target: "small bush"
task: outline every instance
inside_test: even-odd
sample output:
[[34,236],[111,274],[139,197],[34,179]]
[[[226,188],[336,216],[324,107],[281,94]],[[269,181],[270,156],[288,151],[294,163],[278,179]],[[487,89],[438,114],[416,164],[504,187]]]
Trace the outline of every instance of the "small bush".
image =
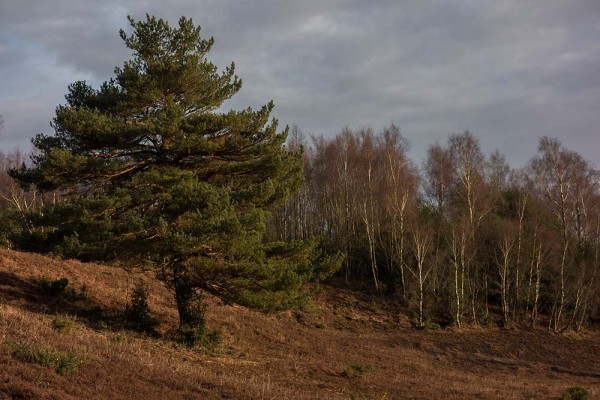
[[359,363],[355,364],[353,364],[348,367],[343,373],[344,376],[350,378],[360,378],[367,372],[371,371],[371,369],[372,369],[370,365],[363,365]]
[[62,295],[66,293],[69,282],[68,278],[61,278],[54,280],[48,277],[44,277],[40,279],[39,284],[43,291],[47,294],[54,297]]
[[477,321],[480,325],[485,327],[489,326],[492,322],[492,320],[489,314],[486,309],[482,307],[478,307],[477,312],[476,310]]
[[441,329],[441,325],[435,322],[432,322],[428,324],[428,329],[436,331]]
[[184,343],[187,347],[191,348],[199,346],[210,352],[215,352],[222,340],[222,334],[219,330],[209,331],[203,326],[183,326],[178,329],[177,336],[178,341]]
[[78,358],[72,354],[62,352],[52,347],[39,348],[29,343],[21,342],[20,343],[8,345],[12,348],[12,355],[16,358],[22,361],[41,365],[47,368],[53,369],[58,373],[62,375],[75,371],[79,366],[85,363],[85,360]]
[[187,301],[187,305],[185,308],[185,323],[181,323],[174,333],[173,339],[183,344],[189,348],[197,348],[201,347],[210,352],[214,352],[221,343],[221,331],[211,331],[207,329],[204,316],[206,307],[200,296],[193,295]]
[[588,390],[584,387],[580,386],[575,386],[567,389],[561,398],[563,400],[585,400],[589,399],[589,394]]
[[125,313],[125,317],[129,326],[133,329],[139,332],[151,333],[155,333],[155,328],[157,324],[157,320],[150,315],[148,304],[148,293],[147,286],[140,280],[136,285],[131,295],[130,303],[127,307]]
[[63,334],[69,334],[72,330],[76,322],[76,318],[72,316],[66,314],[64,315],[56,315],[52,320],[52,328]]

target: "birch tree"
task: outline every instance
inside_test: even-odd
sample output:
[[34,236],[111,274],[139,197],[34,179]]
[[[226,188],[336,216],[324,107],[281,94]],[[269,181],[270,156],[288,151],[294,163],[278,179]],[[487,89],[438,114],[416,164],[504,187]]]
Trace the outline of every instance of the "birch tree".
[[429,263],[429,254],[432,236],[428,226],[420,221],[412,225],[411,234],[411,242],[410,246],[412,250],[414,258],[414,265],[409,267],[408,269],[416,281],[417,285],[418,319],[418,327],[424,327],[424,311],[425,289],[426,284],[431,271],[431,263]]

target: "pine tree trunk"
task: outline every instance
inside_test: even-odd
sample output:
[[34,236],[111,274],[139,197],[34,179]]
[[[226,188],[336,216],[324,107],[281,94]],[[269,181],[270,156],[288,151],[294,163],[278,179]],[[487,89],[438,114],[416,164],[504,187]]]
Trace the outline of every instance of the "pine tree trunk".
[[176,303],[179,316],[180,330],[197,329],[203,330],[205,326],[204,315],[204,310],[201,302],[201,298],[196,292],[190,281],[185,267],[178,265],[173,269],[173,281]]

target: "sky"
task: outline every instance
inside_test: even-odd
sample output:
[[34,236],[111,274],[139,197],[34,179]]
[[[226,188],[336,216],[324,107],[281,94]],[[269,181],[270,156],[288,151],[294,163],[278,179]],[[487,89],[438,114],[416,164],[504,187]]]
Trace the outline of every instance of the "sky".
[[223,110],[257,108],[273,100],[276,106],[273,114],[282,125],[297,126],[303,133],[332,137],[346,127],[353,129],[371,128],[376,132],[394,123],[411,144],[411,159],[420,165],[428,146],[436,142],[445,143],[449,134],[472,130],[486,154],[498,149],[513,167],[523,166],[535,153],[540,136],[552,136],[599,167],[600,159],[600,0],[301,0],[258,0],[254,1],[232,0],[107,1],[89,0],[1,0],[0,5],[0,112],[5,122],[0,134],[0,150],[9,151],[17,147],[30,151],[30,139],[38,133],[53,134],[50,125],[56,106],[63,103],[68,84],[83,79],[95,87],[114,76],[114,69],[132,56],[118,35],[119,29],[129,30],[128,15],[139,21],[148,13],[176,25],[180,16],[191,17],[202,29],[203,37],[213,36],[216,43],[207,57],[222,69],[234,61],[243,86],[239,93],[223,105]]

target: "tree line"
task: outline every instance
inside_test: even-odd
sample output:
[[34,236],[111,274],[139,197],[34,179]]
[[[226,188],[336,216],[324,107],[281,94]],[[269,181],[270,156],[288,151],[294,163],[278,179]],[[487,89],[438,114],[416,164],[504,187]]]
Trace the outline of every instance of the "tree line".
[[[373,291],[385,293],[402,301],[412,314],[417,325],[423,326],[431,322],[444,325],[487,324],[492,314],[500,315],[502,324],[545,324],[552,330],[578,329],[600,320],[600,302],[598,276],[600,265],[600,173],[593,165],[555,139],[545,137],[540,139],[537,152],[523,169],[512,169],[498,151],[484,156],[477,138],[470,132],[449,135],[446,144],[430,144],[425,161],[419,166],[408,158],[409,142],[393,124],[377,133],[370,129],[353,130],[346,128],[334,137],[314,136],[308,139],[297,128],[293,129],[286,144],[288,152],[302,154],[304,181],[285,203],[271,212],[264,241],[294,243],[320,238],[323,254],[344,255],[339,274],[348,281],[367,280]],[[23,170],[32,156],[15,150],[0,154],[0,216],[3,222],[0,232],[0,242],[3,246],[29,248],[27,242],[39,227],[31,219],[32,213],[65,201],[66,193],[56,190],[43,193],[21,187],[8,171]],[[64,251],[67,256],[82,256]]]
[[551,330],[579,329],[587,323],[598,322],[600,301],[598,280],[600,241],[600,173],[593,165],[554,138],[540,138],[537,152],[523,169],[512,169],[498,151],[486,156],[473,132],[448,135],[447,143],[430,145],[423,165],[417,165],[408,158],[409,143],[394,124],[376,133],[371,129],[352,130],[347,128],[331,138],[321,136],[306,138],[296,128],[288,143],[289,150],[304,148],[304,183],[285,205],[272,215],[268,235],[279,240],[295,240],[318,235],[325,237],[324,245],[329,252],[341,251],[345,256],[341,272],[348,280],[367,279],[373,291],[391,292],[406,304],[419,326],[431,322],[445,325],[486,324],[493,315],[500,315],[502,324],[545,324]]
[[600,320],[600,301],[598,279],[600,240],[600,173],[587,161],[552,138],[541,138],[537,152],[524,169],[512,169],[498,151],[486,156],[472,132],[449,135],[446,144],[432,143],[422,166],[408,159],[409,143],[394,124],[380,131],[343,129],[336,137],[304,137],[298,129],[278,129],[277,120],[271,119],[272,101],[258,110],[220,112],[219,107],[242,88],[233,63],[221,73],[206,57],[215,40],[201,38],[200,29],[184,16],[176,27],[149,15],[143,22],[129,18],[131,33],[119,32],[126,45],[134,56],[115,70],[115,76],[96,89],[81,81],[69,85],[65,104],[57,106],[52,135],[39,134],[33,139],[34,151],[29,157],[18,151],[0,155],[0,246],[133,267],[152,268],[174,294],[180,318],[179,332],[190,344],[206,335],[203,297],[207,292],[230,302],[267,310],[299,306],[309,293],[306,283],[320,281],[337,273],[349,281],[366,281],[374,292],[385,293],[403,303],[417,326],[487,324],[493,315],[500,315],[502,324],[545,324],[552,330],[578,329]]

